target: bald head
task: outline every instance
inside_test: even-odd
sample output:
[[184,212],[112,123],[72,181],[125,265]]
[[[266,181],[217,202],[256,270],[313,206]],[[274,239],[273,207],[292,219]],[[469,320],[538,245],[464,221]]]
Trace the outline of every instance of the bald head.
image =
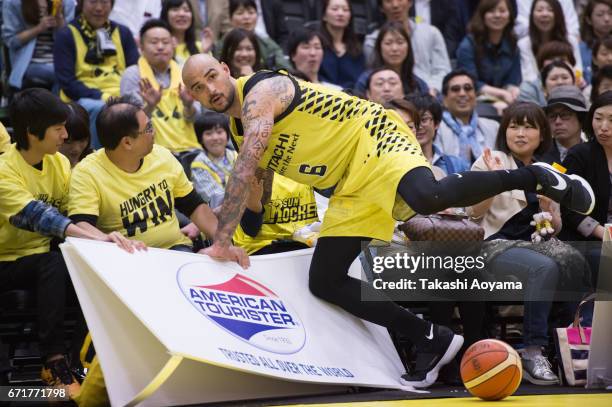
[[189,57],[185,63],[182,72],[183,82],[187,85],[188,78],[198,73],[204,72],[212,68],[221,69],[221,63],[210,55],[206,54],[194,54]]
[[234,82],[230,75],[229,69],[227,65],[206,54],[196,54],[189,57],[184,66],[182,72],[183,81],[191,96],[209,110],[213,110],[224,114],[231,106],[234,101],[235,91]]

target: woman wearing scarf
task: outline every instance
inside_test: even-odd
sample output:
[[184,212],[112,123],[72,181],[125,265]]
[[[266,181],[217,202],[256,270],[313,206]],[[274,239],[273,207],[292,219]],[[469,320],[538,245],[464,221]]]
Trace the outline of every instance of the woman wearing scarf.
[[100,148],[95,127],[96,117],[107,99],[112,96],[120,96],[119,88],[121,76],[127,67],[138,62],[139,53],[129,28],[108,20],[114,0],[82,0],[77,7],[77,18],[57,32],[53,51],[55,72],[61,89],[61,95],[64,101],[74,100],[86,109],[90,117],[90,127],[92,135],[92,147]]

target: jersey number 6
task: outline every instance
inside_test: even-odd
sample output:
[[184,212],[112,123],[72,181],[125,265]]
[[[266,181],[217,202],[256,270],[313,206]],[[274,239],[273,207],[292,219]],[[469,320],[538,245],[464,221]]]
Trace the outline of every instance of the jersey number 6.
[[304,174],[322,176],[324,175],[327,169],[326,165],[313,166],[313,167],[307,164],[301,164],[299,168],[299,172]]

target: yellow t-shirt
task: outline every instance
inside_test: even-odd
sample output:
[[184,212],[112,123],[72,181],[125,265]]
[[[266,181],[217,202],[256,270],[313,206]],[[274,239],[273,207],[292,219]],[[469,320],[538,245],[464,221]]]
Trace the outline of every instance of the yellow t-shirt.
[[42,170],[38,170],[26,162],[13,144],[9,146],[8,151],[0,156],[0,210],[0,261],[12,261],[24,256],[48,252],[50,239],[39,234],[14,227],[9,221],[11,217],[17,214],[29,203],[34,200],[42,201],[55,207],[64,213],[70,179],[70,164],[68,159],[59,153],[52,155],[45,155],[42,162]]
[[[176,46],[174,54],[174,59],[178,65],[182,68],[184,64],[191,55],[187,47],[186,43],[183,43]],[[196,47],[200,53],[202,49],[201,41],[196,41]]]
[[8,149],[10,145],[10,137],[6,129],[2,123],[0,121],[0,153],[4,153],[9,150]]
[[317,206],[312,187],[297,183],[285,177],[275,174],[270,201],[264,207],[263,225],[257,236],[253,238],[245,233],[239,225],[233,237],[235,245],[244,248],[249,255],[259,250],[277,240],[292,239],[293,233],[299,229],[314,222],[318,221]]
[[106,233],[118,231],[127,237],[145,242],[148,246],[166,249],[179,244],[191,245],[191,241],[180,232],[179,224],[174,212],[174,199],[188,195],[194,188],[187,178],[181,165],[168,150],[155,144],[151,153],[145,157],[140,169],[134,173],[127,173],[111,163],[103,148],[89,155],[74,168],[70,186],[68,211],[69,215],[97,215],[97,227]]
[[[152,122],[155,129],[155,143],[167,148],[174,153],[184,152],[189,150],[202,148],[197,139],[194,128],[193,123],[187,121],[183,115],[184,106],[179,95],[179,87],[181,83],[181,71],[176,62],[170,60],[170,77],[171,79],[169,88],[163,89],[161,99],[153,111],[151,117]],[[144,57],[140,57],[138,63],[139,70],[141,78],[149,80],[152,86],[156,89],[160,88],[152,69]]]

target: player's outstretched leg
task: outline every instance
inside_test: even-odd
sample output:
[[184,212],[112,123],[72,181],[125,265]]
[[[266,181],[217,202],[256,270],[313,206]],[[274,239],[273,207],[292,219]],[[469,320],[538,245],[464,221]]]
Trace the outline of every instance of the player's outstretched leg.
[[[406,309],[393,302],[380,291],[375,289],[368,283],[348,276],[348,269],[361,250],[361,243],[369,239],[358,237],[323,237],[318,240],[310,267],[309,288],[314,295],[338,306],[360,318],[398,332],[410,339],[419,349],[419,369],[416,377],[405,375],[401,377],[410,385],[417,387],[428,387],[436,381],[440,368],[453,360],[463,343],[463,337],[455,334],[448,328],[422,320]],[[362,300],[362,295],[369,300]]]
[[563,174],[546,163],[538,163],[513,170],[485,171],[469,171],[458,174],[452,174],[438,181],[428,167],[418,167],[410,171],[403,176],[398,187],[398,192],[410,207],[416,212],[422,214],[436,213],[450,207],[465,207],[474,205],[503,192],[517,189],[529,192],[537,192],[554,200],[567,208],[583,214],[588,214],[593,210],[595,199],[593,190],[586,180],[577,175],[571,175]]

